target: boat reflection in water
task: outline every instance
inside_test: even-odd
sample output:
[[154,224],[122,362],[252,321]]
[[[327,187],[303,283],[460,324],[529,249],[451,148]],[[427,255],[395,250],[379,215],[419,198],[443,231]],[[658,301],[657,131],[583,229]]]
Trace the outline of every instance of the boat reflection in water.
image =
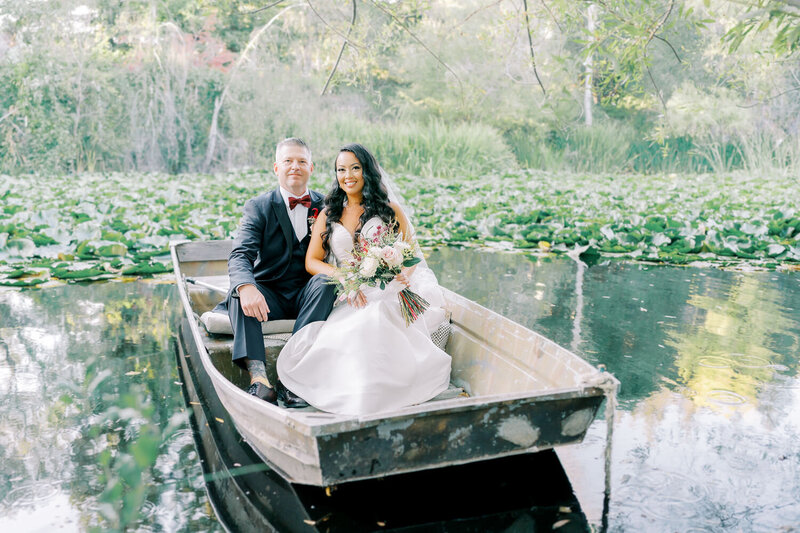
[[589,526],[556,455],[552,450],[417,472],[323,487],[290,483],[264,462],[236,430],[217,397],[203,395],[203,390],[214,390],[207,377],[193,371],[193,355],[179,337],[176,350],[187,404],[190,408],[194,436],[204,473],[208,494],[220,522],[230,531],[331,532],[385,531],[508,532],[550,531],[569,532],[589,532]]

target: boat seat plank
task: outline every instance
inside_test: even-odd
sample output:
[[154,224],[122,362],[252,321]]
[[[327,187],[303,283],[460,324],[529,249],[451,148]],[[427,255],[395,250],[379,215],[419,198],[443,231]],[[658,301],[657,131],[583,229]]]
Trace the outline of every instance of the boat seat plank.
[[[193,308],[199,315],[199,321],[207,333],[214,335],[232,335],[233,333],[227,314],[213,312],[212,310],[225,296],[230,285],[229,277],[226,275],[202,276],[193,277],[194,283],[187,284],[188,294]],[[435,330],[431,333],[431,337],[435,344],[445,351],[451,332],[450,312],[446,309],[443,318]],[[267,335],[291,333],[294,326],[295,320],[276,320],[262,323],[262,334]]]
[[[207,332],[213,335],[223,335],[232,336],[233,334],[231,323],[227,314],[213,311],[207,311],[198,318],[200,322]],[[262,334],[266,335],[291,333],[295,323],[295,319],[289,319],[285,320],[269,320],[262,323]]]
[[223,241],[203,241],[185,242],[176,247],[177,258],[181,263],[198,262],[207,262],[222,261],[227,262],[233,245],[233,240],[227,240]]

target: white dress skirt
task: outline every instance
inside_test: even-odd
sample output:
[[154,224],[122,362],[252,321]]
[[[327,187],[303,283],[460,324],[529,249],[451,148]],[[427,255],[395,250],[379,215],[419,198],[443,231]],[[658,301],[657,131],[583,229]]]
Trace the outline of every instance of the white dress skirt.
[[[363,291],[368,305],[359,309],[344,302],[335,307],[327,320],[308,324],[290,338],[277,359],[278,377],[287,388],[320,410],[344,415],[366,415],[393,410],[427,401],[448,388],[452,358],[432,342],[430,335],[445,318],[443,295],[434,275],[426,265],[420,263],[411,275],[409,288],[426,299],[431,305],[419,319],[407,327],[401,314],[397,293],[405,287],[394,280],[385,289],[371,288]],[[340,264],[350,258],[353,242],[351,233],[339,224],[334,224],[330,241],[331,250]],[[363,226],[362,235],[370,237],[382,221],[374,217]]]

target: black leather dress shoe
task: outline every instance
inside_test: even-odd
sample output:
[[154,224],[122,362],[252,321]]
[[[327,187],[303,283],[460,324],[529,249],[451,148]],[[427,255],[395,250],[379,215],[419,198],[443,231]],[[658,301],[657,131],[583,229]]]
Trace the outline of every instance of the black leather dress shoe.
[[283,402],[285,408],[302,408],[310,406],[304,399],[298,396],[285,387],[279,380],[276,385],[277,391],[277,398]]
[[267,386],[260,382],[256,382],[251,384],[247,390],[248,394],[255,396],[274,405],[277,405],[278,396],[274,388]]

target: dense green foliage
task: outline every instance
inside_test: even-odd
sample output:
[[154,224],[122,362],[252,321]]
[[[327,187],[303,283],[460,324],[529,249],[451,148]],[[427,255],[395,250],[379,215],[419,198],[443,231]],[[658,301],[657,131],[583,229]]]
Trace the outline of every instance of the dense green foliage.
[[[743,263],[769,268],[800,261],[800,209],[792,178],[765,180],[742,175],[662,176],[625,175],[621,176],[515,171],[464,178],[422,178],[403,175],[394,180],[412,215],[421,245],[482,245],[544,253],[568,253],[585,257],[609,254],[633,259],[675,263],[702,261],[720,264]],[[170,178],[162,174],[87,174],[68,176],[6,178],[0,193],[4,206],[0,212],[0,285],[27,286],[45,283],[48,279],[77,280],[149,275],[171,271],[168,242],[181,239],[228,239],[235,233],[245,199],[275,186],[275,177],[268,173],[244,172],[219,175],[187,174]],[[323,174],[315,174],[312,186],[324,191],[330,183]]]
[[[79,0],[27,2],[0,0],[0,171],[11,174],[131,171],[206,172],[270,166],[275,142],[293,134],[309,139],[322,166],[326,166],[338,146],[355,139],[374,149],[390,171],[436,176],[485,173],[498,167],[586,172],[722,172],[742,168],[768,174],[800,172],[800,138],[795,118],[800,112],[796,58],[800,32],[794,1],[611,0],[594,2],[594,30],[587,30],[590,2],[530,2],[335,0],[324,2],[255,2],[195,0]],[[584,80],[591,74],[591,98],[585,99]]]

